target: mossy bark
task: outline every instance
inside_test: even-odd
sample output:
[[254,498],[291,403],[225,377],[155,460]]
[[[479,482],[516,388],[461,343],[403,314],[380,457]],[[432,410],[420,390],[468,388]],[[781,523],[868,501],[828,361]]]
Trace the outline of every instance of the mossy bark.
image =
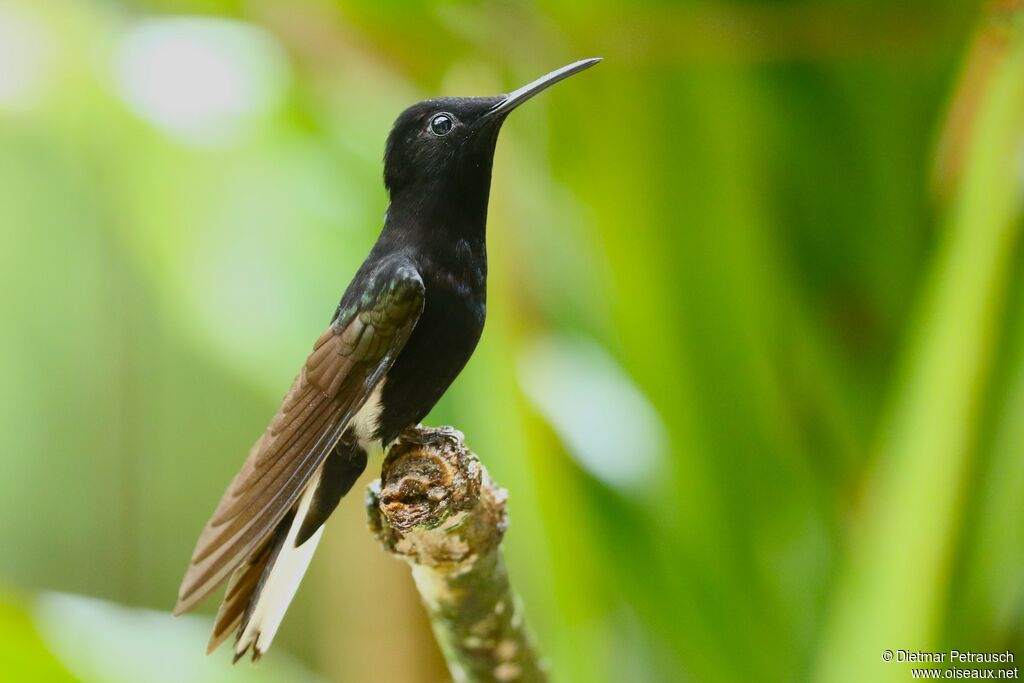
[[430,618],[438,642],[455,683],[496,682],[537,683],[548,679],[526,630],[520,604],[511,587],[499,544],[507,527],[506,491],[495,484],[474,454],[465,447],[462,434],[451,428],[419,428],[407,430],[388,451],[382,469],[382,478],[369,486],[366,504],[370,527],[388,552],[407,561]]

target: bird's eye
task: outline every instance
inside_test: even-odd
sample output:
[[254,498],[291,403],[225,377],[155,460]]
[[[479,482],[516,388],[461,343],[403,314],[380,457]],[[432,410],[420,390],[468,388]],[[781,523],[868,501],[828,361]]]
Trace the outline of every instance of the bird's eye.
[[437,136],[442,136],[446,135],[452,131],[454,127],[454,119],[450,114],[442,113],[434,116],[431,120],[428,127],[431,133]]

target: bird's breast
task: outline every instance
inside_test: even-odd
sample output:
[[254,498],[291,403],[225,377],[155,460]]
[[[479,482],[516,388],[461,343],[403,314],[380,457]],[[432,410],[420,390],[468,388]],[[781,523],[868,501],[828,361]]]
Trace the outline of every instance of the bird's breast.
[[407,342],[388,374],[388,379],[383,392],[379,434],[386,442],[402,430],[421,421],[462,370],[472,354],[481,336],[486,315],[486,292],[479,279],[456,272],[441,272],[436,271],[425,275],[425,299],[423,311]]

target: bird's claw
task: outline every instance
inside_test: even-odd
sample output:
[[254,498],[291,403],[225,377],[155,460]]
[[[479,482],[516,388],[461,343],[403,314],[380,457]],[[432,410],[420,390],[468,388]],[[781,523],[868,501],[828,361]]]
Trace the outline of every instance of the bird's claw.
[[402,440],[422,445],[430,445],[445,441],[455,446],[462,446],[464,443],[464,434],[460,431],[451,426],[427,427],[421,424],[414,427],[408,428],[402,432],[401,436]]

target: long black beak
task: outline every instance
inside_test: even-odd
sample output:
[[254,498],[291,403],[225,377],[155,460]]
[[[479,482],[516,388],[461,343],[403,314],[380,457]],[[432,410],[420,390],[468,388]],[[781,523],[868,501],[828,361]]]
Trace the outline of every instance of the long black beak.
[[571,76],[591,67],[600,62],[602,58],[591,58],[575,62],[553,71],[510,93],[486,114],[487,118],[504,115],[552,85]]

